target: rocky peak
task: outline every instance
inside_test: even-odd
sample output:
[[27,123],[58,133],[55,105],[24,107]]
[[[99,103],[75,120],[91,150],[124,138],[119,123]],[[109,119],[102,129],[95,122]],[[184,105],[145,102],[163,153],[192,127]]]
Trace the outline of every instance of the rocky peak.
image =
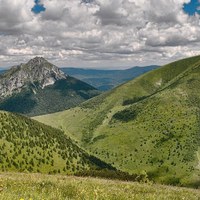
[[27,63],[27,65],[32,66],[39,66],[43,64],[49,62],[47,60],[42,57],[36,57],[32,59]]
[[32,81],[36,81],[39,82],[41,87],[44,88],[45,86],[54,84],[56,80],[65,79],[66,79],[66,75],[60,69],[54,65],[48,62],[48,61],[41,57],[36,57],[32,59],[26,64],[25,70],[28,70]]
[[65,79],[67,78],[65,74],[60,69],[43,58],[41,57],[35,57],[25,64],[21,64],[13,67],[5,73],[0,77],[0,97],[3,98],[7,96],[11,95],[15,92],[19,92],[24,88],[29,86],[30,84],[34,86],[36,82],[38,87],[44,88],[49,85],[53,85],[57,80]]

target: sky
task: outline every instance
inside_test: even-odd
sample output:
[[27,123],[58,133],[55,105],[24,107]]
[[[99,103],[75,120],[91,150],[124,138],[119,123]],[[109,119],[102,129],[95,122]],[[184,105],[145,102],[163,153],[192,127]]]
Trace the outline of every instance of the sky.
[[114,69],[121,69],[136,66],[145,66],[155,64],[162,65],[175,60],[200,54],[200,0],[87,0],[4,0],[0,0],[0,67],[7,67],[21,63],[24,63],[36,56],[41,56],[58,66],[63,67],[76,67],[91,68]]

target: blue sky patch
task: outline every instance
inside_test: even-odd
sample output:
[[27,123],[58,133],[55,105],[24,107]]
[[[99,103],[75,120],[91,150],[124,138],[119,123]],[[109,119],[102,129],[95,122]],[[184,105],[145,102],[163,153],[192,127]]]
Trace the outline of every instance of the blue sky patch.
[[45,5],[40,4],[40,1],[39,0],[35,0],[35,4],[33,8],[32,7],[32,12],[36,13],[37,14],[46,10],[44,6]]
[[190,3],[186,4],[185,3],[183,9],[187,14],[192,15],[194,15],[196,13],[200,14],[200,9],[199,11],[200,6],[200,2],[197,0],[191,0]]

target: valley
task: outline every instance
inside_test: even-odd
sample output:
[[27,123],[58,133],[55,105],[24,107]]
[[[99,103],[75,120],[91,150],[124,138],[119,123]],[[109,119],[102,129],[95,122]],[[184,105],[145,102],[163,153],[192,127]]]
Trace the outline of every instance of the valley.
[[81,146],[94,155],[111,164],[118,169],[131,173],[146,173],[150,180],[160,183],[198,187],[200,183],[200,170],[197,168],[198,164],[197,151],[200,146],[199,123],[199,104],[200,100],[199,93],[199,75],[200,57],[197,56],[172,63],[141,76],[114,89],[85,102],[79,106],[62,112],[34,118],[39,121],[61,129]]

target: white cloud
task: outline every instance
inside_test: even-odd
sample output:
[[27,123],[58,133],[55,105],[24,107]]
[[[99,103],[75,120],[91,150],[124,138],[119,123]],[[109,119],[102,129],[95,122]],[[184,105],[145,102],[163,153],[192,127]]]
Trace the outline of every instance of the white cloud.
[[23,32],[24,30],[29,29],[32,25],[36,25],[37,27],[37,24],[34,24],[35,18],[34,20],[34,15],[31,11],[31,9],[34,5],[34,2],[29,0],[19,0],[21,1],[15,0],[0,0],[0,32],[3,32],[7,34],[15,34],[18,32],[24,33]]
[[102,66],[113,66],[117,67],[124,66],[143,65],[159,63],[164,63],[190,55],[194,55],[199,54],[198,46],[200,45],[200,24],[199,15],[189,16],[182,10],[184,3],[188,3],[191,0],[159,0],[72,0],[40,0],[46,10],[37,15],[30,11],[35,3],[30,0],[0,0],[0,66],[26,61],[32,57],[38,55],[43,56],[55,63],[64,66]]

